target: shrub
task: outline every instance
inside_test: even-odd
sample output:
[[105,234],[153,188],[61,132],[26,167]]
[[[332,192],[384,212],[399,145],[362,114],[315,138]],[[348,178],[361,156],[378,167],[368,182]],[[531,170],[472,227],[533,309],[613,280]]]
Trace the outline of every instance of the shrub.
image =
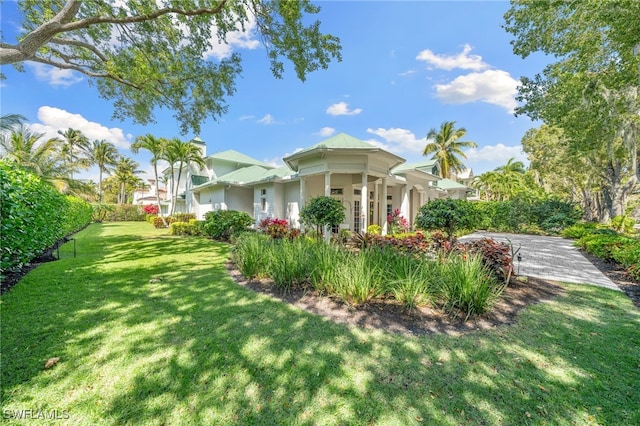
[[267,269],[270,258],[270,252],[268,249],[269,237],[256,233],[243,233],[238,238],[235,245],[232,250],[232,259],[236,264],[241,273],[246,277],[250,279],[260,276],[268,276]]
[[259,222],[258,229],[259,230],[275,239],[279,239],[287,237],[289,233],[289,229],[287,220],[283,219],[271,218],[266,218]]
[[373,224],[368,226],[366,232],[367,233],[375,235],[381,235],[382,228],[378,225],[377,224]]
[[482,314],[488,310],[503,291],[504,287],[497,285],[490,272],[484,264],[480,256],[471,256],[465,259],[461,256],[454,255],[449,258],[447,262],[440,263],[440,270],[437,283],[437,293],[438,299],[444,310],[451,314],[459,312],[465,313],[467,319],[472,315]]
[[169,235],[180,235],[184,236],[193,235],[199,235],[196,223],[199,222],[194,219],[188,222],[173,221],[169,226]]
[[410,228],[408,220],[401,215],[399,209],[395,209],[392,213],[387,216],[387,221],[389,228],[389,233],[393,235],[398,234],[409,232]]
[[345,208],[340,201],[328,196],[319,196],[312,199],[301,209],[300,214],[301,221],[306,225],[316,227],[317,235],[322,235],[322,227],[327,226],[337,226],[345,220]]
[[112,204],[95,203],[91,205],[92,207],[92,221],[99,223],[105,221],[107,217],[114,209],[114,205]]
[[513,272],[513,262],[510,244],[498,242],[490,238],[484,238],[459,244],[456,248],[457,251],[463,254],[467,253],[475,256],[479,256],[483,264],[496,280],[506,282]]
[[611,227],[618,232],[628,233],[632,233],[634,230],[635,220],[631,217],[622,215],[620,216],[615,216],[611,221]]
[[578,239],[583,237],[583,236],[591,234],[598,229],[596,223],[590,222],[579,222],[567,227],[561,232],[561,236],[568,238]]
[[452,238],[458,229],[469,228],[473,225],[474,219],[474,211],[469,202],[464,200],[444,199],[436,199],[429,202],[420,208],[416,221],[416,227],[428,230],[441,230],[445,232],[448,238]]
[[98,219],[99,222],[106,221],[114,222],[119,221],[146,221],[146,214],[140,206],[128,204],[94,204],[94,219]]
[[254,222],[253,218],[248,213],[232,210],[219,210],[211,212],[207,212],[205,216],[205,222],[203,226],[205,234],[214,239],[227,241],[233,236],[235,236],[242,232],[247,230]]
[[151,204],[147,205],[144,205],[143,207],[143,211],[148,215],[156,215],[159,213],[159,209],[157,205]]
[[196,219],[196,218],[195,214],[191,213],[175,213],[171,218],[171,222],[188,222],[191,220]]
[[361,254],[349,253],[346,257],[344,262],[338,265],[332,278],[334,281],[329,284],[340,298],[355,305],[360,305],[382,294],[384,288],[382,284],[382,273],[379,271],[380,265],[369,260],[366,252]]
[[44,252],[59,240],[87,225],[91,221],[92,209],[90,205],[77,198],[63,195],[50,185],[34,174],[26,171],[15,164],[0,160],[0,232],[2,239],[0,250],[0,273],[9,272],[20,268]]
[[422,255],[430,251],[431,247],[430,239],[420,232],[415,233],[417,234],[401,236],[372,236],[372,240],[367,246],[374,247],[385,248],[390,247],[397,251],[407,254]]

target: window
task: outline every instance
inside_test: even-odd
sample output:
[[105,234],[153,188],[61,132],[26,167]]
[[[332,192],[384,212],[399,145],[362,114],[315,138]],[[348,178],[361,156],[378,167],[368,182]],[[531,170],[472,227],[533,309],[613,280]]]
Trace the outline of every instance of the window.
[[263,188],[260,190],[261,196],[260,200],[262,212],[267,212],[268,208],[267,197],[266,198],[267,193],[267,189],[265,188]]
[[354,195],[361,195],[361,190],[359,189],[354,189]]
[[387,199],[388,201],[392,200],[392,195],[387,195]]
[[356,234],[361,232],[361,216],[360,201],[358,200],[354,200],[353,215],[354,221],[353,226],[353,230]]
[[341,188],[331,188],[330,193],[332,195],[343,195],[343,189]]
[[387,204],[387,210],[386,208],[387,216],[388,217],[393,213],[393,209],[392,204]]

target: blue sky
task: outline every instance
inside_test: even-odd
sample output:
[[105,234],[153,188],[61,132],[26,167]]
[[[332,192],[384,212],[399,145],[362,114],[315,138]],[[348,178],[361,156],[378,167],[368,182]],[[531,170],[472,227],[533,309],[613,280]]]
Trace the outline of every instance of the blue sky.
[[[309,75],[306,82],[300,82],[290,66],[280,81],[272,76],[264,49],[253,32],[233,34],[228,45],[211,50],[209,60],[215,60],[236,51],[243,55],[243,74],[237,81],[237,93],[228,99],[229,113],[217,122],[208,119],[199,135],[207,144],[207,154],[233,149],[275,165],[282,165],[282,157],[341,132],[378,145],[412,162],[424,160],[421,154],[429,130],[451,120],[468,131],[466,139],[477,143],[479,148],[466,151],[468,158],[465,162],[477,175],[503,164],[511,157],[526,161],[519,142],[527,130],[538,125],[527,118],[514,116],[516,87],[521,76],[532,76],[543,69],[548,60],[541,54],[522,59],[512,53],[509,35],[501,27],[509,3],[496,1],[452,2],[402,2],[322,1],[319,16],[323,31],[340,37],[343,48],[343,61]],[[36,130],[55,137],[59,129],[75,128],[81,130],[91,139],[105,139],[117,145],[121,153],[137,160],[143,170],[151,170],[147,153],[132,155],[128,148],[136,136],[149,133],[159,137],[178,137],[188,141],[194,134],[181,135],[171,111],[156,110],[157,123],[144,126],[112,119],[112,102],[102,99],[83,75],[27,63],[24,72],[16,72],[11,65],[2,67],[7,79],[1,83],[1,112],[25,115]],[[15,2],[2,2],[2,29],[5,42],[13,42],[20,27],[20,19]],[[91,170],[84,175],[97,181],[97,171]]]

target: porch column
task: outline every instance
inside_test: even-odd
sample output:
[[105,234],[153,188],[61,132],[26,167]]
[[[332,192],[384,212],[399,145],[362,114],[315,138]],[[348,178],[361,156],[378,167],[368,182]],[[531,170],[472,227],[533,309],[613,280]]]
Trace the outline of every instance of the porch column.
[[410,207],[409,194],[410,192],[407,185],[403,185],[401,188],[401,197],[400,214],[405,218],[410,221]]
[[373,204],[374,205],[373,210],[373,223],[375,224],[379,224],[379,196],[378,185],[377,180],[374,185],[374,189]]
[[362,176],[361,201],[361,205],[360,207],[361,211],[360,218],[360,232],[364,234],[366,231],[368,224],[369,209],[368,206],[368,196],[367,177],[367,173],[363,171]]
[[386,236],[388,229],[388,224],[386,219],[387,193],[387,178],[382,178],[382,190],[380,204],[381,202],[380,211],[382,231],[381,234]]
[[[329,172],[325,172],[324,181],[325,179],[324,191],[324,195],[328,197],[331,196],[331,173]],[[330,242],[331,232],[331,227],[327,225],[327,226],[324,227],[324,238],[326,242]]]

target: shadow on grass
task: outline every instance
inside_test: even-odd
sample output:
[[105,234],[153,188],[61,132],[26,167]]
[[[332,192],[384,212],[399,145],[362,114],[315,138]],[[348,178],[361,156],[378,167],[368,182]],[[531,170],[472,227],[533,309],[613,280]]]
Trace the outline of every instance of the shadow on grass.
[[[425,423],[429,424],[610,423],[640,423],[636,400],[640,392],[640,316],[619,292],[571,285],[569,295],[528,309],[514,326],[458,337],[443,336],[411,338],[344,327],[237,286],[227,275],[224,266],[230,247],[199,238],[174,238],[151,232],[142,236],[134,225],[105,224],[92,226],[78,237],[86,250],[76,259],[66,258],[33,270],[20,285],[2,298],[2,408],[25,409],[39,407],[68,410],[74,422],[117,424],[316,424]],[[51,370],[42,371],[45,359],[59,355],[62,361]]]

